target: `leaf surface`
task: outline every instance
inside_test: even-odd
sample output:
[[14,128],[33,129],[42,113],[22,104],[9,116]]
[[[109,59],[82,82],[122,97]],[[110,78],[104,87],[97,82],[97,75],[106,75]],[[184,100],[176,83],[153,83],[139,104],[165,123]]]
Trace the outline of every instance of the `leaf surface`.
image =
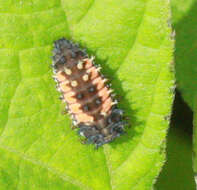
[[193,163],[194,177],[196,184],[197,187],[197,155],[196,157],[197,151],[197,96],[195,97],[194,110],[194,114],[193,129]]
[[173,189],[184,190],[188,189],[191,190],[195,190],[196,188],[195,189],[194,173],[192,167],[192,140],[188,134],[184,130],[184,132],[180,130],[181,122],[179,126],[172,126],[169,131],[168,133],[167,140],[167,159],[162,171],[159,176],[157,182],[155,186],[155,190],[168,190]]
[[[123,1],[105,0],[96,1],[64,0],[21,1],[1,0],[0,5],[1,16],[0,23],[1,27],[0,32],[0,109],[1,113],[0,128],[0,185],[2,190],[6,189],[71,189],[98,190],[102,189],[125,190],[129,189],[136,190],[148,190],[152,187],[165,159],[165,141],[173,97],[174,79],[172,66],[173,42],[170,36],[171,30],[168,24],[170,6],[168,0],[163,0],[159,3],[155,0],[127,0]],[[102,66],[102,73],[109,78],[116,93],[123,97],[119,105],[130,119],[130,128],[126,129],[127,133],[115,141],[96,150],[92,146],[80,144],[78,134],[70,129],[71,121],[69,117],[61,114],[64,105],[58,99],[59,95],[52,80],[51,61],[51,53],[53,42],[63,36],[76,42],[87,49],[90,55],[96,55],[96,62]]]

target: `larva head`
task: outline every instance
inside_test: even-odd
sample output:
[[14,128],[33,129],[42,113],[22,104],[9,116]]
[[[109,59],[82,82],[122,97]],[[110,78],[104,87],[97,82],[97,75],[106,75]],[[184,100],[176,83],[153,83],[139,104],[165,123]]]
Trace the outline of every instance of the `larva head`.
[[54,68],[62,67],[61,66],[61,65],[65,64],[69,67],[74,65],[72,64],[77,64],[79,60],[87,58],[86,52],[78,47],[78,45],[74,44],[70,41],[65,39],[65,37],[54,42],[53,57],[53,64]]

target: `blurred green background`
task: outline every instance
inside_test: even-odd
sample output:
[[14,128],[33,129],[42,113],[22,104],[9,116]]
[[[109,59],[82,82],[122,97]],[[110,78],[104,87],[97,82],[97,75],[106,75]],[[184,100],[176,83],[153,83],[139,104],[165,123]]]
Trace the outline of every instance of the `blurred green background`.
[[172,24],[173,28],[176,32],[175,40],[175,67],[177,88],[173,110],[171,125],[170,129],[168,133],[167,144],[167,160],[155,186],[155,189],[160,190],[195,190],[195,185],[194,176],[192,168],[192,133],[193,111],[192,113],[194,96],[197,91],[197,0],[171,0],[172,14]]
[[194,174],[192,168],[192,119],[193,119],[191,110],[183,100],[181,97],[179,92],[176,92],[175,101],[174,103],[171,124],[168,134],[167,141],[167,160],[159,177],[155,186],[155,190],[195,190]]

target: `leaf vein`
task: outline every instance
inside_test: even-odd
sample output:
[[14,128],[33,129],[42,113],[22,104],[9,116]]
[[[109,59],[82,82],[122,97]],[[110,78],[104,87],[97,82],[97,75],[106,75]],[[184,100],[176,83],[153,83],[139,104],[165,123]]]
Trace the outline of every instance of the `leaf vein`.
[[28,161],[35,165],[36,165],[47,170],[53,174],[57,176],[63,180],[63,181],[68,182],[85,190],[93,190],[93,189],[83,184],[79,181],[65,174],[63,174],[56,169],[51,167],[44,163],[40,161],[34,159],[29,156],[25,155],[25,154],[15,150],[7,146],[0,144],[0,148],[1,148],[11,153],[15,154],[22,159],[26,161]]
[[87,14],[93,6],[95,2],[95,0],[92,0],[92,1],[87,9],[87,11],[78,19],[77,24],[83,20],[83,19]]

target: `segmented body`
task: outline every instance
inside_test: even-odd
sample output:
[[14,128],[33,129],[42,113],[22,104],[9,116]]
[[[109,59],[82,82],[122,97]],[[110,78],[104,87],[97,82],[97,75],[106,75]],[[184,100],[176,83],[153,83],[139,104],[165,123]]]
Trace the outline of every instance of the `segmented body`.
[[66,102],[67,106],[67,111],[71,116],[73,120],[73,124],[79,128],[79,134],[87,138],[87,143],[94,143],[97,147],[109,142],[123,133],[124,123],[122,120],[122,111],[114,107],[117,102],[112,99],[111,94],[112,90],[106,85],[106,80],[100,73],[100,68],[95,66],[94,63],[93,58],[89,58],[85,51],[79,48],[78,45],[74,44],[70,41],[63,38],[54,42],[53,56],[53,60],[54,78],[57,83],[57,88],[62,94],[61,99]]

